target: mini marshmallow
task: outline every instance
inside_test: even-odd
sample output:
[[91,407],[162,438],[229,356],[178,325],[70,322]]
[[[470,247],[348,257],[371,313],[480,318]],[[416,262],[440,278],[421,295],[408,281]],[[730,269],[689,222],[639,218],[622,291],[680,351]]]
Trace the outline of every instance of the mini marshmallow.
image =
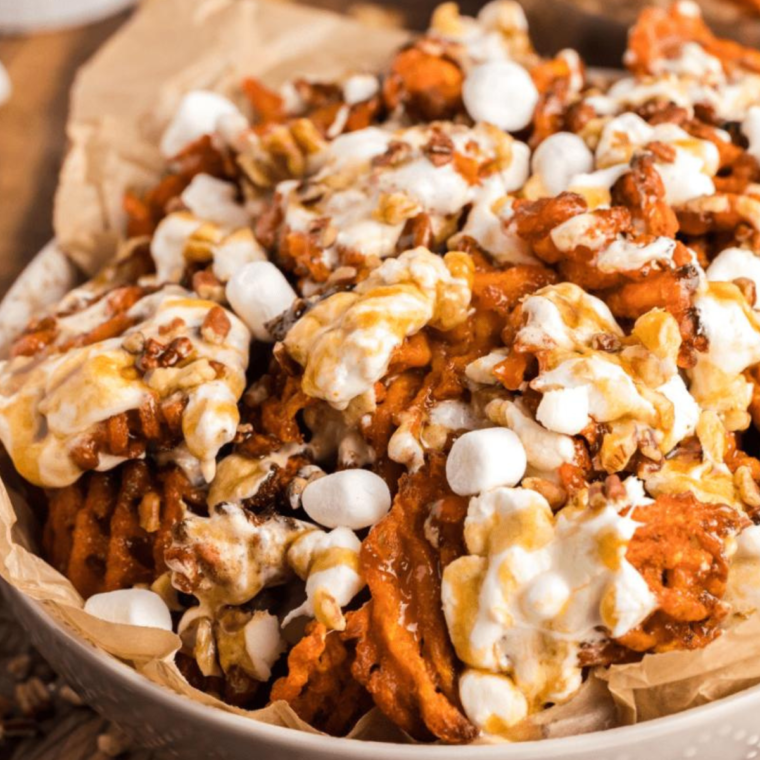
[[159,224],[156,229],[150,245],[151,255],[155,264],[157,281],[161,283],[170,282],[179,282],[185,269],[184,249],[190,236],[201,226],[202,222],[191,214],[182,212],[167,215]]
[[532,164],[534,174],[539,175],[544,188],[549,195],[555,196],[567,190],[576,175],[591,173],[594,168],[594,157],[582,138],[575,134],[566,132],[559,132],[544,140],[537,148],[533,155]]
[[465,80],[462,92],[463,100],[468,113],[476,121],[488,122],[506,131],[515,132],[527,127],[530,123],[539,98],[538,92],[528,72],[519,64],[509,61],[492,61],[477,66],[470,71]]
[[535,580],[523,596],[522,607],[530,619],[538,623],[554,617],[560,613],[570,596],[571,590],[562,575],[552,572],[548,572]]
[[236,194],[237,190],[234,184],[216,178],[208,174],[200,173],[195,176],[180,196],[182,202],[195,216],[230,229],[245,227],[250,220],[245,208],[236,201]]
[[202,90],[196,90],[188,93],[184,96],[177,109],[174,116],[163,134],[160,144],[161,153],[166,158],[172,158],[188,145],[203,136],[215,132],[220,118],[228,114],[241,114],[238,108],[228,99],[216,93]]
[[748,109],[747,114],[741,126],[742,133],[747,139],[749,144],[747,152],[755,158],[760,160],[760,106],[754,106]]
[[241,269],[247,264],[254,261],[267,261],[266,253],[258,242],[249,228],[237,230],[213,247],[213,258],[212,271],[220,282],[226,283]]
[[298,537],[288,551],[288,563],[300,578],[306,581],[305,588],[307,599],[298,607],[290,611],[283,620],[282,627],[286,626],[294,619],[301,616],[314,617],[331,630],[344,630],[346,623],[342,610],[362,589],[365,583],[359,571],[359,553],[361,549],[361,542],[353,532],[344,526],[327,533],[317,530],[310,531]]
[[459,679],[459,693],[463,708],[470,721],[487,734],[496,727],[504,728],[515,725],[528,715],[528,704],[526,698],[509,676],[488,673],[468,668]]
[[113,591],[97,594],[91,597],[85,602],[84,611],[93,616],[106,621],[114,623],[155,628],[172,631],[172,620],[168,606],[158,594],[150,590],[133,588]]
[[286,648],[285,641],[281,633],[280,625],[277,617],[266,611],[256,611],[251,619],[244,627],[244,639],[246,651],[252,663],[257,680],[264,682],[268,681],[271,676],[272,667]]
[[389,511],[391,504],[391,494],[385,481],[373,472],[361,469],[347,469],[326,476],[313,481],[307,485],[302,495],[303,508],[312,520],[321,525],[329,528],[346,527],[357,530],[369,527],[380,521]]
[[273,339],[267,328],[266,324],[287,310],[296,299],[297,295],[280,270],[269,261],[257,261],[247,264],[234,275],[227,284],[226,291],[227,299],[235,312],[247,325],[256,340],[272,343]]
[[[730,282],[739,278],[748,278],[755,284],[756,294],[760,299],[760,258],[752,250],[735,247],[725,249],[717,255],[706,270],[707,279],[711,281]],[[760,119],[760,107],[758,113]],[[759,302],[754,306],[760,306]]]
[[456,440],[449,455],[446,465],[446,474],[449,485],[456,494],[464,496],[472,495],[501,486],[513,486],[519,483],[525,472],[527,464],[525,450],[519,438],[513,431],[506,428],[496,427],[466,433]]
[[580,386],[572,388],[565,388],[545,392],[537,409],[536,418],[544,427],[551,431],[568,435],[576,435],[589,424],[589,395],[587,386]]
[[353,105],[364,102],[375,96],[379,89],[379,82],[376,76],[369,74],[357,74],[348,78],[343,85],[343,98],[346,104]]

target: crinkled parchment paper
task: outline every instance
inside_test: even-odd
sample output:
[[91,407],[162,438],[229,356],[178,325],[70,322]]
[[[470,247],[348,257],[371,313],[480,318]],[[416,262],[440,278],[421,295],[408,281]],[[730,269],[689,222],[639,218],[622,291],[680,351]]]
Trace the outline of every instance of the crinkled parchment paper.
[[[125,189],[150,185],[160,174],[162,162],[156,147],[161,130],[184,91],[202,86],[231,94],[242,75],[254,75],[274,84],[299,73],[329,77],[347,70],[378,68],[405,37],[404,32],[364,28],[342,17],[301,7],[248,0],[147,0],[129,23],[82,69],[75,85],[68,131],[72,146],[62,174],[55,212],[55,229],[62,248],[83,271],[93,273],[115,250],[122,228],[121,198]],[[724,696],[760,682],[760,618],[740,624],[703,652],[680,652],[646,657],[642,662],[593,674],[570,702],[541,713],[522,727],[522,739],[568,736],[661,716]],[[314,732],[282,702],[252,713],[238,710],[188,686],[172,662],[180,639],[173,633],[111,624],[93,618],[82,611],[82,599],[69,582],[33,552],[38,527],[9,461],[0,461],[0,575],[16,588],[44,604],[49,612],[94,644],[130,664],[152,680],[201,703],[263,721]],[[29,268],[0,307],[0,349],[27,320],[73,284],[74,270],[61,252],[50,249]],[[375,710],[362,719],[351,734],[358,738],[403,742],[408,739]],[[38,287],[44,273],[46,288]]]

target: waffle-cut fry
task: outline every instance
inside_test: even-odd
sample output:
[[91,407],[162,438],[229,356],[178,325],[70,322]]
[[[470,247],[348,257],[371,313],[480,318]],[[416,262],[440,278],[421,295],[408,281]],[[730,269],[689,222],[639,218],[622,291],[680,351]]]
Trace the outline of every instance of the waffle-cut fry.
[[411,735],[418,738],[433,736],[455,743],[471,742],[477,732],[460,711],[457,690],[457,667],[440,605],[440,568],[437,553],[424,537],[424,524],[433,503],[449,493],[444,474],[444,457],[435,455],[423,471],[403,478],[391,512],[372,531],[362,546],[362,568],[372,595],[372,602],[349,622],[345,635],[350,640],[356,640],[356,660],[353,667],[354,677],[366,687],[381,710]]
[[121,485],[110,524],[110,536],[104,587],[107,591],[134,586],[137,583],[151,582],[154,576],[152,542],[150,535],[141,527],[137,508],[143,496],[150,488],[152,480],[147,464],[143,462],[129,462],[124,468]]
[[109,545],[109,526],[113,511],[117,488],[114,474],[95,473],[86,483],[86,496],[81,509],[77,515],[73,530],[71,550],[66,575],[80,594],[86,598],[103,590],[106,571]]
[[[203,499],[201,492],[192,486],[183,472],[177,468],[170,468],[156,475],[152,474],[147,463],[141,461],[126,463],[110,473],[90,473],[71,486],[48,491],[48,514],[43,533],[44,554],[54,566],[66,574],[77,589],[85,598],[102,591],[130,587],[137,583],[152,581],[165,570],[164,550],[169,540],[172,526],[182,518],[187,503],[198,505]],[[149,533],[141,525],[140,505],[146,494],[154,495],[158,502],[158,527]]]
[[640,626],[619,639],[619,643],[635,651],[666,651],[674,649],[693,649],[703,647],[719,634],[719,625],[730,609],[721,600],[725,592],[729,566],[726,550],[726,540],[738,534],[750,521],[730,506],[701,503],[690,492],[677,496],[660,496],[650,505],[636,507],[631,516],[642,524],[630,541],[626,558],[642,575],[657,598],[658,610]]
[[400,414],[412,403],[422,385],[424,378],[417,372],[400,372],[385,387],[379,382],[379,388],[376,392],[377,400],[377,408],[371,418],[371,423],[363,428],[364,435],[382,461],[386,458],[389,441],[398,423]]
[[315,402],[302,391],[298,378],[286,377],[280,393],[265,400],[261,406],[261,428],[263,433],[275,436],[284,443],[293,442],[301,442],[303,437],[296,418],[299,412]]
[[633,73],[641,75],[657,73],[657,63],[663,59],[677,56],[682,46],[689,42],[695,42],[704,48],[707,53],[719,59],[727,70],[741,69],[756,72],[760,71],[760,53],[730,40],[715,38],[701,16],[693,13],[676,2],[667,9],[652,7],[643,10],[636,24],[630,31],[625,63]]
[[[324,624],[314,621],[307,627],[305,636],[291,650],[288,657],[288,674],[273,684],[271,695],[271,701],[283,700],[288,702],[301,719],[318,729],[335,736],[344,736],[371,706],[372,702],[368,693],[353,677],[351,673],[353,654],[351,646],[344,643],[343,638],[337,631],[328,632]],[[349,613],[349,619],[354,615],[362,613]]]
[[66,574],[71,555],[75,532],[75,527],[78,515],[84,506],[85,498],[80,482],[66,488],[52,491],[47,494],[47,502],[48,512],[43,532],[43,550],[51,565],[61,572]]

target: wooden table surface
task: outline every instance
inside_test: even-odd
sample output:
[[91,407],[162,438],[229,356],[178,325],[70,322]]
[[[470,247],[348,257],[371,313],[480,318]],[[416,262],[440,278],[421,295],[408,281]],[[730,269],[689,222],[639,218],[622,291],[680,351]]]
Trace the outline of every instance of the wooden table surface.
[[[52,207],[57,178],[66,147],[65,126],[69,92],[77,70],[129,16],[128,12],[86,27],[23,37],[0,36],[0,61],[7,68],[14,89],[9,101],[0,107],[0,298],[29,261],[52,237]],[[36,653],[30,651],[27,638],[4,608],[0,593],[0,758],[11,760],[104,760],[119,750],[118,734],[102,718],[85,706],[74,705],[72,696]],[[365,3],[350,3],[345,0],[318,0],[309,4],[345,11],[370,23],[424,25],[429,5],[422,0],[396,0],[396,6],[406,10],[393,10],[394,2],[384,2],[382,8]],[[10,719],[21,691],[35,688],[37,678],[51,697],[50,703],[42,704],[31,719]],[[128,760],[163,760],[159,754],[133,749],[118,754]]]

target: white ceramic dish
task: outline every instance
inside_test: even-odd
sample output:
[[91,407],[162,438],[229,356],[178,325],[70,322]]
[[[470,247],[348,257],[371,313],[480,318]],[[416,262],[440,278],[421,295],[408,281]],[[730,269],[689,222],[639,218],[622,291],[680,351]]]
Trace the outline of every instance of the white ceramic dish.
[[0,31],[11,34],[47,31],[81,25],[95,22],[117,13],[134,4],[137,0],[0,0]]
[[[349,760],[575,760],[679,760],[691,758],[710,760],[752,760],[760,757],[760,685],[728,698],[669,717],[641,724],[587,735],[520,744],[487,746],[439,746],[399,745],[331,738],[260,723],[195,703],[145,679],[129,667],[76,636],[46,612],[43,606],[0,581],[0,590],[36,646],[59,673],[101,714],[120,725],[135,741],[148,748],[161,749],[182,760],[328,760],[338,758]],[[33,260],[0,306],[0,326],[14,314],[31,292],[37,294],[36,309],[54,301],[73,284],[74,270],[67,266],[54,246],[48,246]],[[40,288],[40,276],[57,263],[59,275]]]

